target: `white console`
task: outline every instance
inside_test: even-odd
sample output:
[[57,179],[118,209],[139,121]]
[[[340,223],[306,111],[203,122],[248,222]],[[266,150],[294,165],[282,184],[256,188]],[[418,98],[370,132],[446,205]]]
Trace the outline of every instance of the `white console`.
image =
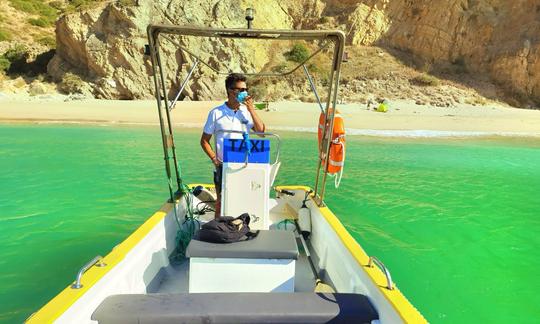
[[245,213],[250,214],[250,228],[253,230],[266,230],[270,227],[269,214],[270,178],[270,165],[266,163],[250,163],[246,165],[245,163],[224,163],[223,167],[222,190],[222,206],[221,210],[222,216],[231,216],[235,217]]

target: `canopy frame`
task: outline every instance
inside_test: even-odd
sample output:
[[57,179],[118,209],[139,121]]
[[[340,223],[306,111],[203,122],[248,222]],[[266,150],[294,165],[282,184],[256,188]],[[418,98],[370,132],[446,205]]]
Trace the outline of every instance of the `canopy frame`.
[[[341,30],[282,30],[213,28],[167,25],[149,25],[147,29],[149,44],[149,53],[151,58],[156,98],[161,132],[165,166],[171,201],[175,200],[181,193],[183,187],[179,169],[170,111],[174,107],[197,65],[204,65],[217,74],[228,74],[234,71],[223,72],[214,68],[191,51],[174,40],[171,36],[185,36],[227,38],[277,40],[318,40],[325,41],[322,46],[304,61],[290,71],[279,73],[243,73],[249,76],[269,77],[286,76],[303,67],[311,87],[322,109],[319,98],[305,64],[312,58],[332,43],[334,47],[332,63],[328,85],[328,94],[324,110],[325,118],[329,127],[323,128],[323,140],[320,147],[314,191],[314,198],[319,206],[324,206],[324,197],[329,159],[323,157],[328,157],[331,143],[331,132],[333,128],[336,109],[330,109],[331,106],[336,108],[342,59],[344,51],[345,35]],[[195,62],[182,84],[180,92],[173,101],[169,102],[164,70],[161,59],[160,46],[160,39],[171,41],[181,50],[193,58]]]

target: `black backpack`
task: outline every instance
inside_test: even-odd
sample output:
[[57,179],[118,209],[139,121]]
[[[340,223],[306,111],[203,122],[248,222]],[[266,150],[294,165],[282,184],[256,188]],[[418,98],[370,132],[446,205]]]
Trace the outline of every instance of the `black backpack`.
[[231,243],[251,239],[257,236],[259,231],[252,233],[249,228],[250,218],[249,214],[245,213],[237,217],[225,216],[214,219],[202,225],[198,236],[199,240],[214,243]]

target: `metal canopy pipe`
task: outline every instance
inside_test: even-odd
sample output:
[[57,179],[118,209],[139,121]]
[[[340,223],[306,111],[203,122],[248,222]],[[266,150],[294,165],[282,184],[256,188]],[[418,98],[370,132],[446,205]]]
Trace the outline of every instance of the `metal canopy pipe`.
[[342,31],[336,30],[286,30],[264,29],[253,29],[227,28],[223,29],[219,28],[191,27],[171,25],[150,25],[149,27],[153,33],[161,34],[160,33],[181,35],[186,36],[200,36],[209,37],[232,38],[270,39],[295,40],[322,40],[330,38],[341,38],[340,34],[344,35]]
[[199,60],[200,59],[196,58],[194,64],[189,71],[187,76],[184,80],[176,96],[170,105],[169,111],[173,110],[180,96],[191,77],[195,69],[198,65],[199,64]]
[[[323,152],[319,158],[315,188],[315,196],[322,187],[319,197],[319,205],[324,205],[323,199],[327,173],[328,159],[331,141],[328,132],[332,130],[334,124],[335,110],[331,108],[331,101],[334,109],[337,105],[337,100],[341,62],[343,54],[345,35],[342,31],[335,30],[331,31],[310,30],[306,31],[286,30],[271,30],[227,29],[192,27],[168,25],[149,25],[148,30],[151,45],[152,63],[158,65],[161,79],[161,86],[165,96],[166,90],[163,69],[159,55],[159,48],[155,48],[160,33],[180,35],[225,38],[269,39],[282,40],[332,40],[334,44],[334,54],[325,113],[325,121],[330,125],[323,130]],[[175,165],[177,180],[180,187],[180,176],[179,176],[171,123],[167,100],[164,99],[165,109]],[[294,69],[284,74],[252,73],[248,75],[271,76],[285,75],[293,72],[324,48],[324,46]],[[167,139],[160,110],[160,123],[162,127],[162,134],[167,164],[165,168],[169,168],[168,162]],[[161,109],[161,97],[156,72],[154,74],[156,89],[156,97],[158,101],[158,108]],[[221,74],[218,70],[211,67],[206,62],[201,62],[215,72]],[[320,169],[324,165],[322,181],[320,181]],[[173,41],[164,34],[164,38]],[[170,168],[167,172],[170,180]],[[154,73],[158,70],[154,67]],[[323,164],[323,156],[325,161]]]
[[157,101],[159,121],[160,121],[160,129],[162,137],[162,142],[164,154],[165,171],[168,179],[168,183],[170,198],[173,203],[174,201],[174,195],[172,187],[170,184],[171,174],[170,166],[169,161],[167,138],[163,117],[162,110],[162,104],[161,99],[162,97],[157,75],[158,73],[157,68],[158,64],[157,55],[157,38],[154,37],[152,29],[149,26],[148,30],[148,34],[150,50],[154,80],[155,92],[155,96]]
[[320,195],[321,206],[325,203],[323,202],[325,190],[326,180],[328,173],[327,171],[329,163],[329,154],[332,140],[331,136],[332,136],[335,118],[337,107],[337,100],[339,84],[340,72],[344,48],[344,38],[336,45],[337,49],[334,53],[334,68],[335,74],[334,87],[333,100],[332,98],[333,105],[332,109],[331,109],[327,109],[327,119],[328,121],[329,110],[330,110],[330,121],[328,129],[330,133],[327,140],[326,144],[326,157],[324,165],[324,169],[323,178]]
[[[158,43],[159,33],[152,32],[151,26],[149,26],[148,31],[154,76],[154,81],[156,89],[156,99],[158,103],[158,111],[162,136],[166,174],[168,179],[168,183],[171,200],[174,203],[174,190],[171,183],[172,174],[170,164],[169,145],[172,149],[172,155],[174,162],[175,173],[178,190],[180,189],[180,179],[175,149],[174,139],[172,133],[172,129],[170,116],[168,108],[168,102],[166,98],[166,92],[165,80],[163,72],[163,68],[161,62]],[[165,123],[162,112],[163,107],[165,111],[167,119],[167,128],[165,127]],[[158,80],[158,71],[159,72],[160,82]]]
[[319,97],[315,86],[311,76],[305,64],[303,66],[306,77],[307,77],[310,84],[312,90],[315,96],[321,111],[321,113],[325,114],[324,113],[324,109],[321,102]]
[[[328,174],[327,170],[329,162],[329,153],[332,139],[331,136],[333,128],[336,108],[341,64],[341,59],[343,55],[344,47],[344,34],[341,32],[336,40],[332,68],[331,72],[329,89],[327,101],[325,120],[325,126],[323,129],[322,145],[323,149],[320,150],[321,154],[317,169],[317,175],[315,187],[315,197],[320,197],[318,202],[320,206],[324,205],[323,199],[325,190],[326,180]],[[322,181],[320,181],[320,168],[323,167]],[[332,110],[330,104],[332,100]],[[325,127],[327,123],[329,127]]]
[[[179,173],[177,160],[176,153],[176,149],[174,141],[171,119],[170,114],[169,104],[167,98],[167,90],[165,82],[165,78],[163,70],[163,66],[161,62],[159,47],[156,50],[156,56],[158,64],[163,94],[163,100],[165,105],[165,109],[168,132],[166,140],[166,148],[167,150],[170,142],[175,171],[177,186],[178,186],[177,190],[180,190],[181,186],[181,182]],[[170,160],[168,159],[167,163],[170,163]],[[159,35],[155,36],[158,37]]]
[[[316,198],[319,197],[319,201],[318,202],[321,207],[323,203],[323,199],[319,194],[321,172],[321,168],[323,164],[323,160],[328,153],[326,149],[323,150],[323,146],[325,149],[328,135],[328,129],[326,126],[328,122],[328,115],[329,111],[330,103],[332,96],[334,72],[335,65],[332,64],[326,104],[324,124],[321,143],[319,146],[319,157],[317,169],[317,173],[314,192]],[[334,49],[334,55],[333,59],[335,60],[336,56],[336,49]],[[326,168],[323,168],[323,173],[326,173]],[[336,43],[334,47],[337,47]],[[324,183],[321,185],[324,186]]]
[[[244,75],[251,76],[276,77],[281,76],[285,76],[289,75],[293,73],[319,53],[325,49],[329,46],[330,42],[328,42],[321,46],[307,58],[305,60],[289,71],[282,73],[271,73],[263,72],[255,73],[243,72]],[[202,59],[197,55],[188,49],[183,46],[177,41],[167,35],[163,35],[162,37],[177,46],[178,48],[187,53],[194,58],[198,59],[200,63],[216,73],[220,75],[226,75],[230,74],[230,71],[223,72],[213,67]],[[210,37],[209,35],[205,37]],[[219,37],[218,35],[214,37]]]

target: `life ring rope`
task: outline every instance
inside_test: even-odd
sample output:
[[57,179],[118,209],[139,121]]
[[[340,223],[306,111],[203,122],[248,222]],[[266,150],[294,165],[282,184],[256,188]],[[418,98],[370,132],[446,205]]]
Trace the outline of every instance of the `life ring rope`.
[[[341,168],[339,173],[334,179],[335,188],[337,189],[340,185],[342,178],[344,170],[346,150],[346,148],[345,144],[340,142],[341,146],[342,144],[343,156],[343,161],[339,164],[341,164]],[[333,162],[331,159],[329,162]]]

